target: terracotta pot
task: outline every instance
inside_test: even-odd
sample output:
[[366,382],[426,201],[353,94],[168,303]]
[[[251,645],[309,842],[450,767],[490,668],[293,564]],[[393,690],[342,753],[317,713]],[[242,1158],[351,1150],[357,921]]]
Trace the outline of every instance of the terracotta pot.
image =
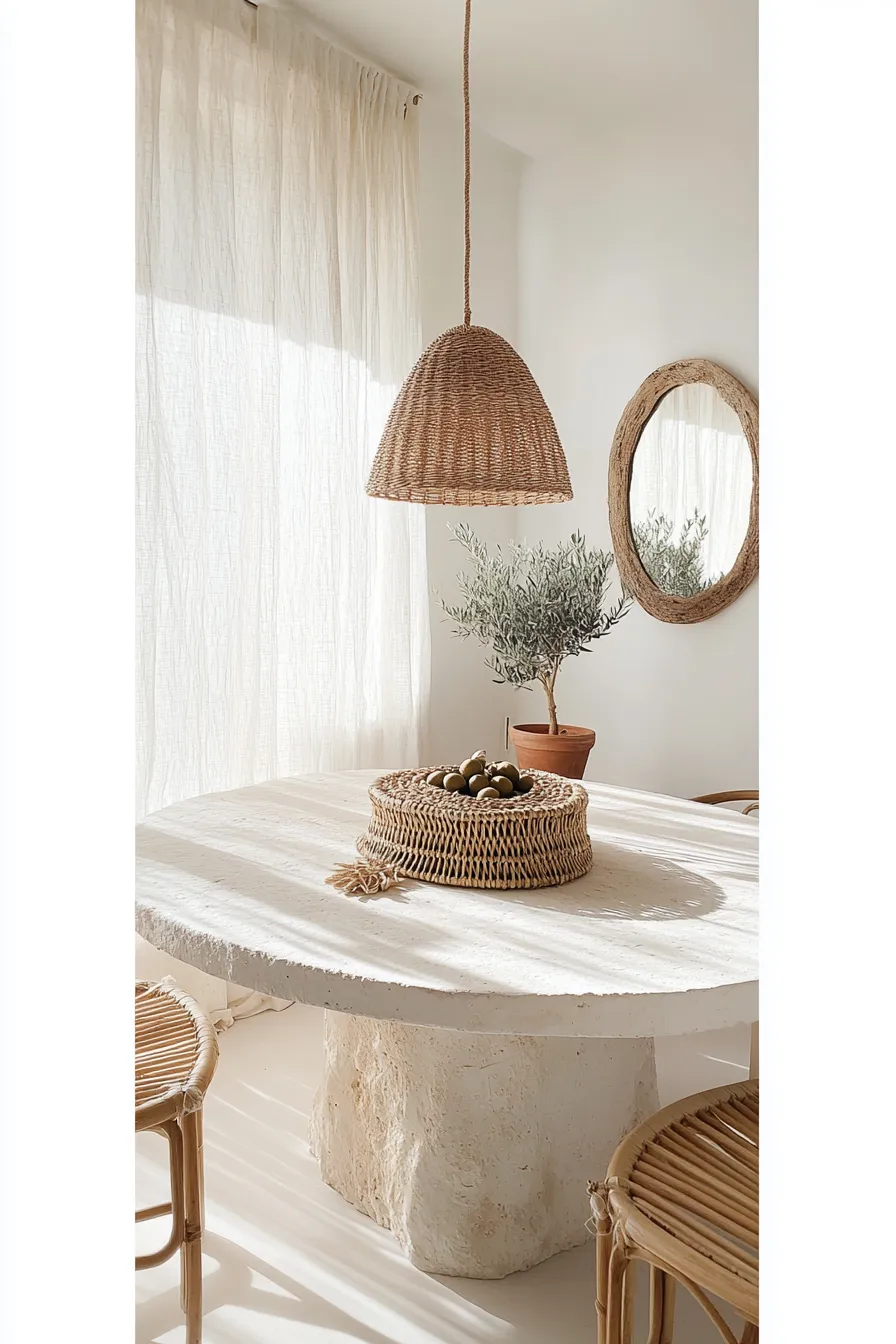
[[567,778],[579,779],[583,777],[590,751],[595,742],[595,731],[581,727],[560,725],[558,734],[549,734],[549,724],[524,724],[511,727],[510,736],[515,748],[518,763],[521,770],[538,769],[551,772]]

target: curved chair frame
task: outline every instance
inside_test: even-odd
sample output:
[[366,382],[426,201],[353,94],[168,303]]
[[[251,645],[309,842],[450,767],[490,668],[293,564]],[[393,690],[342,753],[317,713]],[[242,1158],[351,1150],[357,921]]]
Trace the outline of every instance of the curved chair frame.
[[747,806],[741,810],[745,816],[759,811],[759,790],[735,790],[712,793],[695,797],[691,801],[712,805],[717,805],[732,802],[747,802]]
[[136,1211],[137,1223],[168,1215],[172,1221],[169,1238],[158,1251],[134,1257],[136,1270],[158,1266],[181,1251],[181,1304],[186,1317],[186,1344],[202,1344],[202,1288],[201,1243],[204,1220],[202,1105],[217,1064],[218,1048],[214,1029],[195,1001],[172,986],[136,982],[135,1131],[153,1131],[165,1137],[169,1144],[170,1201]]
[[[672,1125],[705,1109],[726,1104],[743,1116],[744,1126],[757,1136],[756,1164],[758,1160],[758,1083],[751,1081],[706,1091],[662,1109],[625,1138],[612,1158],[606,1181],[588,1186],[597,1237],[597,1288],[598,1344],[630,1344],[632,1338],[635,1265],[640,1260],[650,1265],[651,1275],[648,1344],[672,1344],[675,1286],[680,1283],[697,1300],[726,1344],[738,1344],[738,1340],[707,1294],[713,1294],[730,1303],[746,1322],[740,1344],[758,1344],[758,1274],[700,1230],[701,1195],[679,1188],[678,1197],[692,1212],[677,1215],[688,1219],[689,1238],[713,1254],[700,1252],[647,1216],[632,1198],[632,1174],[647,1144]],[[712,1216],[724,1226],[724,1208],[740,1216],[720,1178],[718,1196],[711,1199]]]

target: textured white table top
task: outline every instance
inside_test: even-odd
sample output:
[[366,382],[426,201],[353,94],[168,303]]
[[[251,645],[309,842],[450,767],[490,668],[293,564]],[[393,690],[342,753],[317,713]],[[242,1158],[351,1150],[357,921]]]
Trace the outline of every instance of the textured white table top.
[[359,1015],[495,1034],[631,1037],[676,1034],[749,1022],[757,1018],[758,823],[738,813],[666,797],[586,783],[595,865],[588,876],[561,887],[530,891],[487,892],[415,882],[362,901],[324,884],[335,864],[356,858],[355,842],[370,817],[367,787],[379,771],[356,771],[325,775],[306,775],[179,803],[156,813],[137,828],[137,928],[150,943],[192,965],[251,989]]

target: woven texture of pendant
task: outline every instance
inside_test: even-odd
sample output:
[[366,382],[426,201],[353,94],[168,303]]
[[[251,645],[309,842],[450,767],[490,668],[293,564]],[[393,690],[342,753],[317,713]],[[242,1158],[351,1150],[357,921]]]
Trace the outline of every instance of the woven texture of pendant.
[[367,485],[369,496],[431,504],[472,505],[520,505],[564,501],[572,498],[569,476],[553,418],[528,367],[508,342],[487,327],[461,325],[444,332],[424,352],[404,384],[390,414]]
[[449,329],[428,346],[407,378],[390,413],[366,486],[367,495],[391,500],[464,506],[541,504],[571,500],[572,492],[565,458],[551,413],[526,363],[503,337],[486,327],[472,325],[470,305],[470,143],[469,44],[471,0],[466,0],[463,59],[465,183],[464,324]]

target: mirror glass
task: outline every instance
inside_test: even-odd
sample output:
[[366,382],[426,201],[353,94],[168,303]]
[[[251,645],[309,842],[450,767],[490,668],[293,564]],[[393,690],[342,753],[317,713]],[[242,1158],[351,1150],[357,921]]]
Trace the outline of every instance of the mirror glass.
[[711,385],[697,382],[674,387],[660,402],[644,428],[633,457],[629,504],[632,533],[640,561],[655,585],[666,594],[689,597],[706,590],[732,569],[747,534],[753,485],[751,451],[737,414]]

